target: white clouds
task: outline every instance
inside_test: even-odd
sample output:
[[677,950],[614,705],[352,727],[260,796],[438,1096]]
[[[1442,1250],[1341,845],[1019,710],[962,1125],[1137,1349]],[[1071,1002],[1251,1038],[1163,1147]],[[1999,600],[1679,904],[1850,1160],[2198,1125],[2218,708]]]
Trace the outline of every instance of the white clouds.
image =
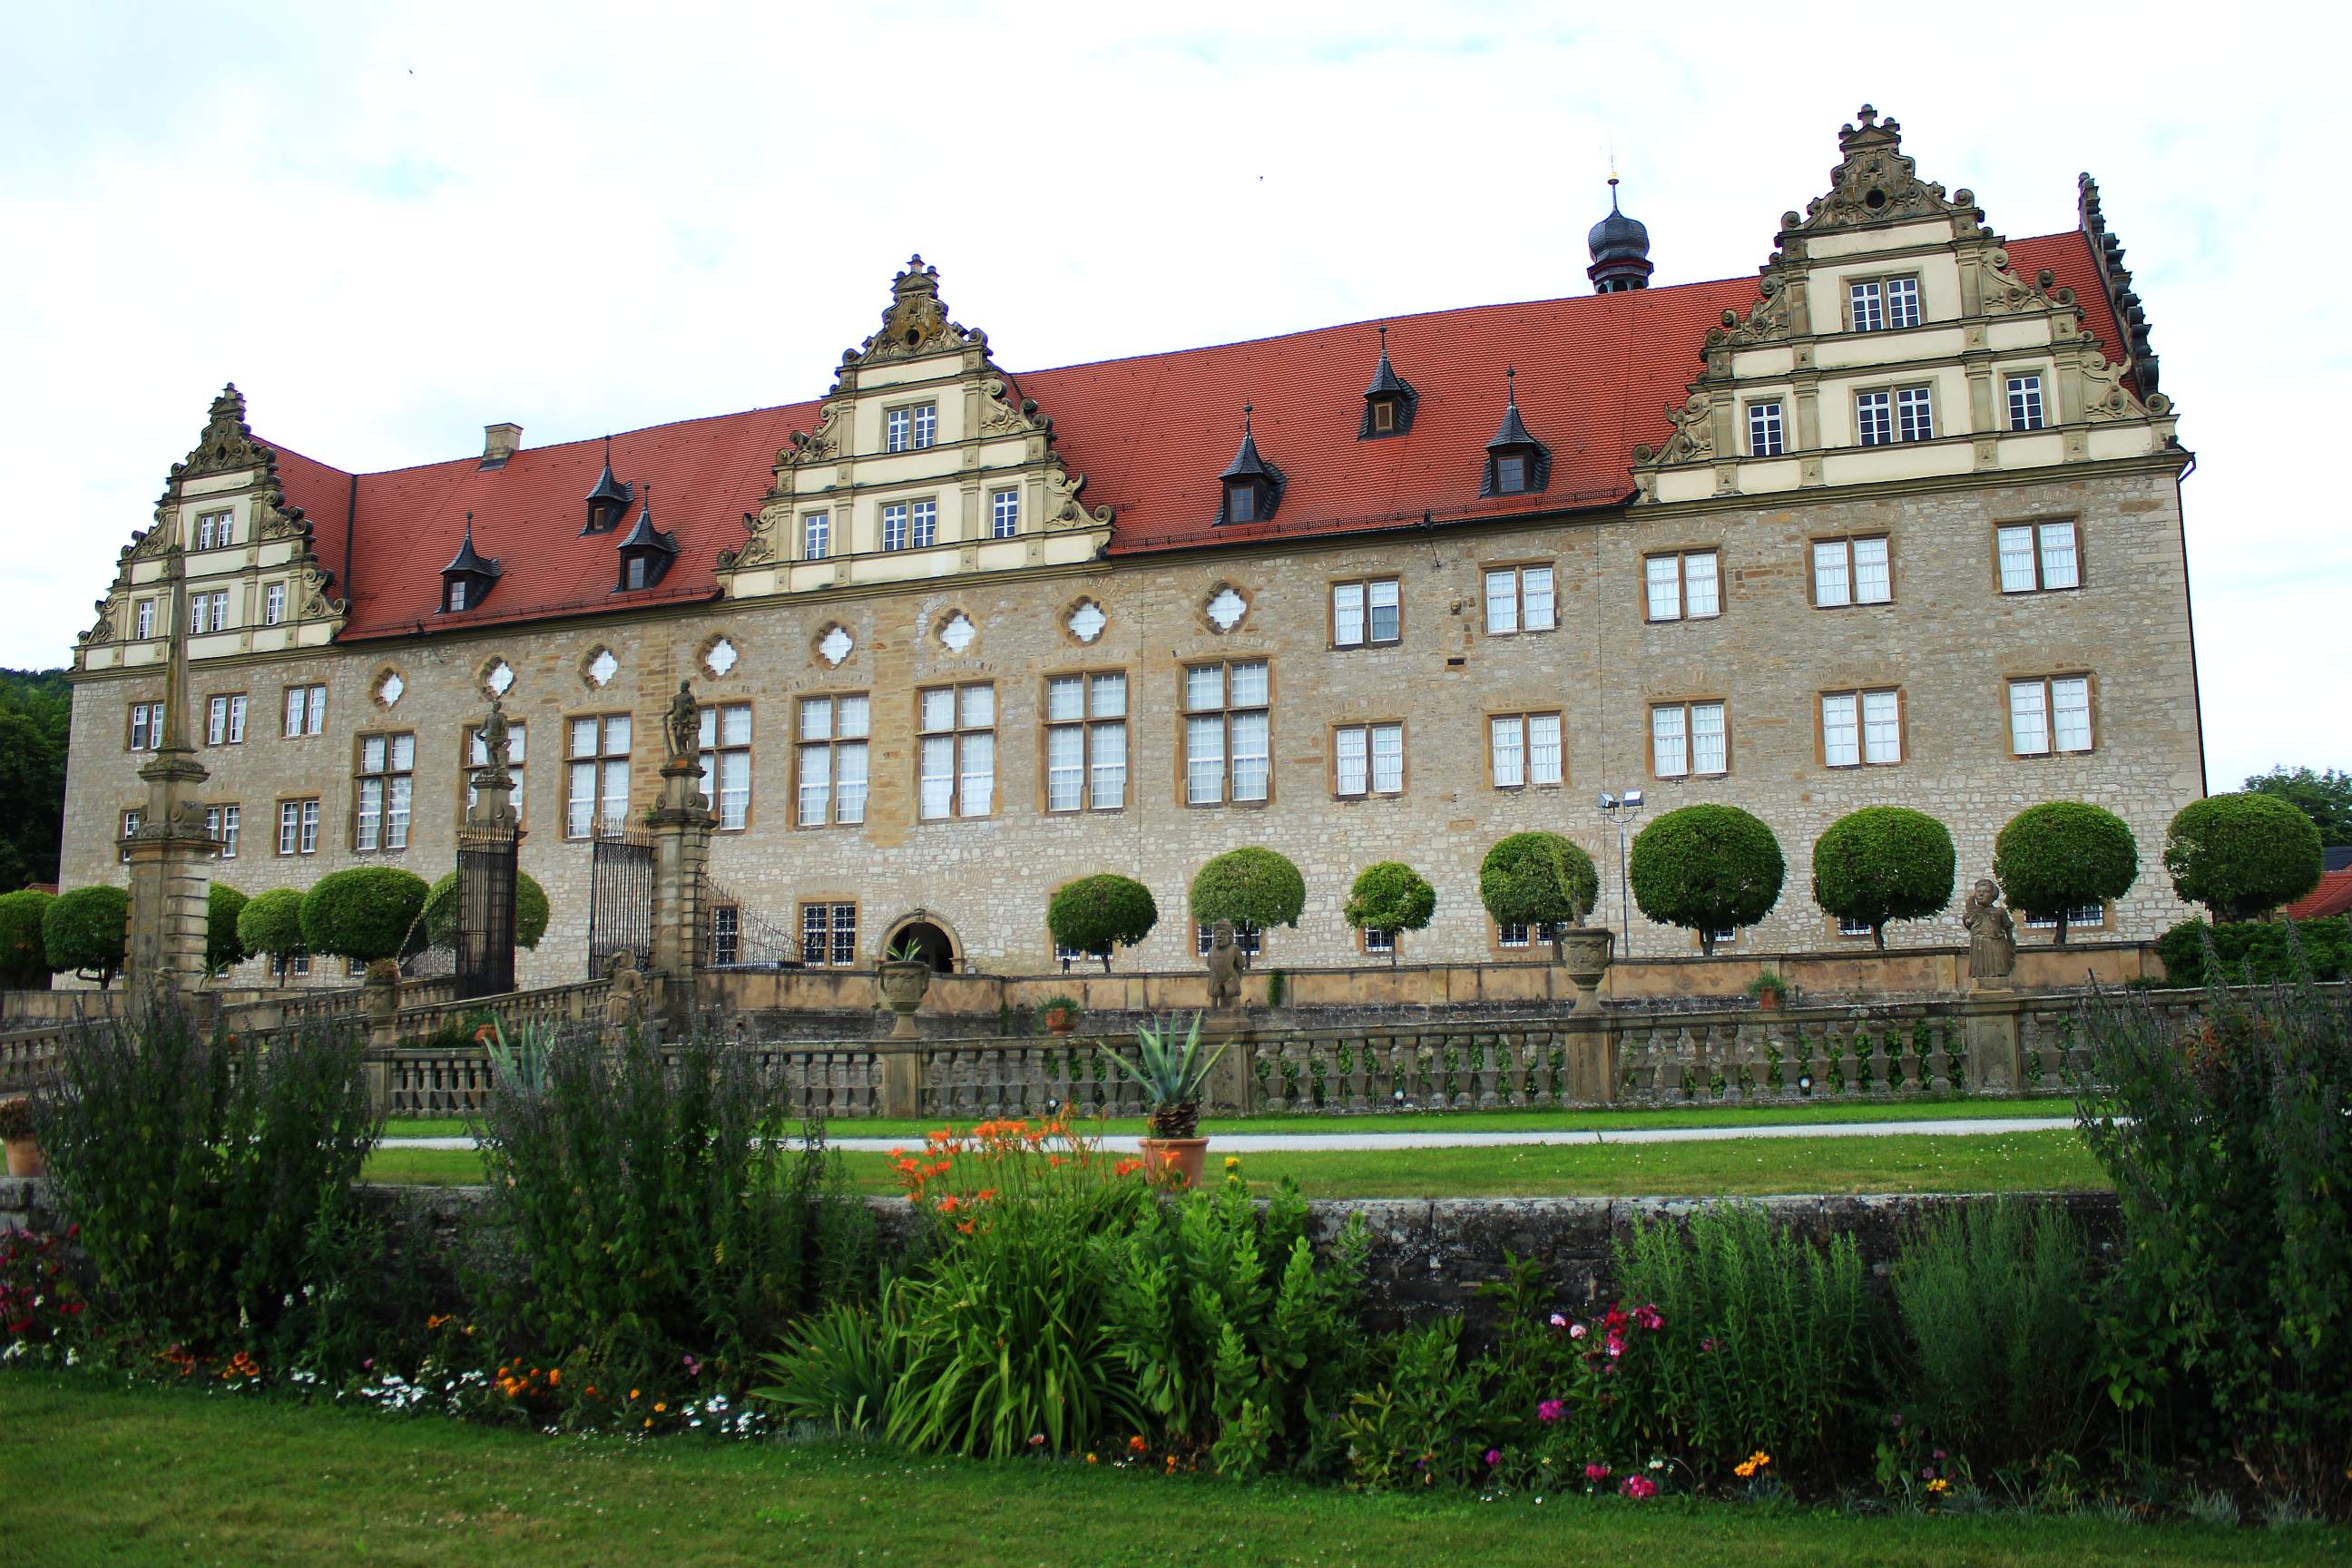
[[1017,369],[1240,338],[1412,310],[1577,292],[1612,145],[1666,282],[1752,271],[1782,212],[1821,190],[1840,124],[1864,98],[1900,119],[1924,174],[1976,191],[1997,229],[2021,235],[2072,226],[2074,171],[2094,169],[2132,260],[2200,472],[2187,488],[2208,738],[2216,785],[2279,760],[2352,765],[2352,726],[2310,723],[2310,694],[2352,689],[2338,616],[2352,588],[2343,491],[2302,429],[2346,380],[2352,294],[2328,276],[2345,237],[2316,232],[2347,123],[2316,20],[2283,53],[2267,29],[2192,30],[2156,10],[2070,37],[2057,12],[1966,55],[1850,47],[1834,14],[1799,28],[1759,26],[1751,6],[1587,17],[1541,5],[972,6],[897,5],[866,16],[818,5],[282,7],[56,7],[16,28],[26,80],[1,111],[0,230],[13,237],[0,302],[1,416],[51,488],[32,509],[49,518],[0,587],[0,662],[58,663],[221,381],[238,380],[265,435],[340,466],[377,468],[471,451],[486,421],[517,419],[534,443],[816,395],[880,309],[888,275],[915,248],[940,266],[950,304]]

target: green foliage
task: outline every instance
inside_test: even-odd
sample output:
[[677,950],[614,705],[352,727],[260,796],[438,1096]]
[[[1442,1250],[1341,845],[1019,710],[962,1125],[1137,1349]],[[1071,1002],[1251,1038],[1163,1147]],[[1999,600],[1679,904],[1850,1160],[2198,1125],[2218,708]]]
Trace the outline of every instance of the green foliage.
[[2308,816],[2320,833],[2325,846],[2352,845],[2352,773],[2332,768],[2316,773],[2305,765],[2290,770],[2277,766],[2266,774],[2252,776],[2245,781],[2243,789],[2284,799]]
[[1888,805],[1862,808],[1837,820],[1817,839],[1812,854],[1814,900],[1822,910],[1844,920],[1869,922],[1874,946],[1883,951],[1887,922],[1925,919],[1948,908],[1955,887],[1956,852],[1948,829],[1937,819],[1910,808]]
[[2272,794],[2251,793],[2210,796],[2186,805],[2171,821],[2162,861],[2182,900],[2205,905],[2216,922],[2251,920],[2303,896],[2317,885],[2325,863],[2318,827],[2293,803]]
[[1220,920],[1232,921],[1237,931],[1267,930],[1278,925],[1296,925],[1304,907],[1305,889],[1302,873],[1288,858],[1266,847],[1250,847],[1226,852],[1208,861],[1196,875],[1191,891],[1191,909],[1195,922],[1211,926]]
[[1785,876],[1785,861],[1777,839],[1766,823],[1742,809],[1722,805],[1700,804],[1668,811],[1645,826],[1634,838],[1626,874],[1638,908],[1653,921],[1698,931],[1705,952],[1714,952],[1713,931],[1755,924],[1777,903]]
[[866,1435],[879,1431],[891,1390],[904,1372],[905,1326],[892,1310],[905,1297],[896,1287],[886,1292],[881,1313],[865,1305],[835,1302],[792,1326],[779,1350],[761,1358],[772,1381],[751,1390],[751,1396],[772,1406],[785,1422],[831,1434]]
[[100,885],[73,889],[59,895],[47,906],[43,918],[43,942],[52,972],[73,972],[84,978],[100,980],[102,989],[123,966],[130,897],[124,889]]
[[0,890],[16,890],[29,882],[55,882],[58,877],[72,697],[64,670],[37,671],[0,670]]
[[2167,931],[2155,944],[2171,986],[2196,987],[2214,984],[2269,984],[2295,980],[2307,968],[2313,978],[2326,981],[2352,978],[2352,916],[2315,920],[2246,922],[2209,926],[2200,920],[2183,921]]
[[290,960],[308,952],[299,918],[303,894],[295,889],[275,889],[248,899],[237,918],[237,939],[249,954],[268,957],[282,980]]
[[1996,838],[1992,875],[2011,906],[2028,915],[2054,919],[2058,923],[2054,940],[2063,947],[2067,931],[2066,913],[2072,908],[2122,897],[2137,879],[2138,859],[2136,841],[2123,819],[2101,807],[2079,802],[2055,801],[2029,807],[2011,819]]
[[248,901],[245,894],[218,881],[210,883],[207,895],[207,921],[205,966],[207,973],[216,976],[241,963],[249,955],[240,937],[239,921]]
[[43,931],[45,916],[55,897],[43,891],[26,889],[0,895],[0,984],[18,988],[46,984],[52,971],[47,960]]
[[310,1028],[268,1050],[199,1028],[184,1013],[150,1003],[117,1025],[78,1026],[63,1038],[59,1081],[37,1096],[35,1114],[64,1212],[76,1221],[105,1300],[140,1331],[207,1352],[247,1348],[270,1360],[299,1359],[312,1338],[304,1321],[321,1289],[364,1300],[373,1294],[350,1279],[318,1273],[322,1257],[373,1258],[373,1247],[332,1248],[328,1235],[358,1223],[350,1190],[380,1131],[362,1079],[363,1038],[342,1025]]
[[1098,956],[1108,973],[1114,948],[1139,944],[1156,925],[1158,912],[1153,896],[1142,883],[1120,875],[1106,873],[1078,879],[1057,890],[1049,900],[1047,914],[1049,930],[1055,942],[1064,949]]
[[1381,1374],[1370,1389],[1353,1393],[1339,1423],[1347,1458],[1349,1485],[1360,1489],[1393,1489],[1471,1481],[1482,1471],[1476,1446],[1467,1439],[1481,1414],[1477,1381],[1461,1365],[1459,1321],[1448,1319],[1409,1330],[1386,1341],[1380,1348]]
[[1268,973],[1266,986],[1267,1005],[1269,1008],[1280,1008],[1286,1004],[1287,990],[1287,977],[1286,972],[1278,968]]
[[2112,1177],[2122,1203],[2125,1237],[2101,1329],[2107,1395],[2135,1423],[2168,1425],[2190,1454],[2252,1480],[2268,1495],[2335,1510],[2352,1502],[2343,1456],[2352,1452],[2352,1147],[2344,1121],[2352,1100],[2352,1000],[2302,984],[2207,994],[2201,1024],[2181,1026],[2138,996],[2099,1000],[2087,1012],[2067,1068],[2084,1139]]
[[1580,924],[1598,899],[1598,874],[1591,858],[1579,846],[1560,835],[1546,832],[1525,832],[1506,837],[1492,847],[1483,860],[1479,876],[1479,897],[1491,917],[1499,924],[1524,924],[1532,931],[1540,925],[1567,926]]
[[2062,1210],[2011,1199],[1972,1204],[1937,1215],[1911,1238],[1894,1266],[1891,1284],[1902,1337],[1885,1395],[1920,1430],[1982,1469],[2018,1465],[2077,1445],[2087,1407],[2095,1345],[2085,1244],[2081,1233]]
[[[431,885],[423,910],[423,927],[428,945],[447,948],[457,945],[460,914],[457,895],[457,874],[454,869]],[[544,935],[551,917],[550,900],[542,887],[530,875],[518,869],[515,900],[516,947],[532,951]]]
[[424,908],[430,890],[422,878],[404,869],[384,866],[367,866],[333,872],[321,879],[303,896],[300,916],[304,942],[311,952],[369,963],[399,956]]
[[1195,1134],[1201,1097],[1210,1073],[1227,1049],[1227,1042],[1202,1055],[1200,1037],[1202,1016],[1195,1013],[1186,1036],[1180,1043],[1174,1037],[1171,1021],[1158,1019],[1136,1028],[1136,1060],[1131,1062],[1110,1047],[1101,1047],[1112,1066],[1143,1089],[1151,1135],[1157,1138],[1189,1138]]
[[[1425,930],[1434,913],[1436,891],[1415,869],[1401,862],[1385,861],[1368,866],[1357,878],[1343,910],[1343,917],[1353,929],[1392,931]],[[1395,963],[1395,952],[1391,948],[1391,963]]]

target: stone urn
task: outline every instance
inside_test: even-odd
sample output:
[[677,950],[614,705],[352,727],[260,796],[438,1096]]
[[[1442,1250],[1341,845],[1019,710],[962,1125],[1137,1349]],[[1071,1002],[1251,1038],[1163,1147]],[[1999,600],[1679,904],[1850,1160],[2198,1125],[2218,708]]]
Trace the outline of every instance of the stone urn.
[[932,970],[928,961],[886,960],[877,964],[877,981],[884,1001],[896,1015],[896,1024],[890,1037],[898,1039],[915,1039],[920,1037],[913,1018],[930,984]]
[[1145,1178],[1155,1186],[1181,1190],[1197,1190],[1202,1178],[1209,1139],[1200,1136],[1164,1139],[1147,1136],[1139,1140],[1139,1151],[1146,1163]]
[[1558,939],[1561,966],[1578,988],[1573,1010],[1598,1007],[1597,989],[1611,965],[1615,932],[1608,927],[1579,926],[1559,930]]

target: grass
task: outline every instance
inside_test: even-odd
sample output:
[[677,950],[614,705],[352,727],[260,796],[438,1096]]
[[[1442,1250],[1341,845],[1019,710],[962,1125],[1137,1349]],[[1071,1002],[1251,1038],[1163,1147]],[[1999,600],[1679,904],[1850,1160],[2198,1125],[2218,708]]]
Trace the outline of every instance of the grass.
[[[1973,1135],[1906,1135],[1675,1143],[1270,1152],[1245,1155],[1242,1172],[1254,1184],[1293,1175],[1308,1196],[1415,1198],[1535,1195],[1658,1196],[2090,1189],[2107,1186],[2106,1177],[2071,1130]],[[364,1171],[370,1181],[439,1184],[478,1183],[481,1164],[472,1151],[378,1150]],[[841,1154],[856,1188],[869,1193],[897,1192],[885,1154],[848,1152]]]
[[2239,1531],[2076,1516],[1852,1517],[1823,1510],[1767,1512],[1727,1504],[1513,1498],[1489,1504],[1462,1494],[1367,1495],[1299,1483],[1240,1484],[1063,1463],[932,1460],[833,1445],[803,1447],[549,1437],[433,1418],[342,1411],[233,1394],[108,1388],[68,1374],[0,1373],[0,1482],[8,1561],[62,1568],[341,1563],[547,1565],[953,1564],[955,1568],[1172,1563],[1414,1565],[1475,1562],[1490,1568],[1672,1563],[1678,1568],[2123,1568],[2123,1564],[2300,1564],[2345,1560],[2352,1543],[2344,1530]]

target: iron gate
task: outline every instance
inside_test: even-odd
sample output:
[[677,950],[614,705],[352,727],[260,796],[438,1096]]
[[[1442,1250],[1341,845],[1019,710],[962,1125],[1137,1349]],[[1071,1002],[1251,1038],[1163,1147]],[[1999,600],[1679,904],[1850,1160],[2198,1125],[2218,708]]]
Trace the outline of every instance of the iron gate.
[[789,930],[770,921],[729,891],[706,879],[702,881],[699,906],[704,912],[698,968],[791,969],[802,967],[801,943]]
[[624,827],[599,826],[593,841],[588,964],[589,979],[602,978],[614,954],[627,952],[639,970],[650,968],[656,851],[649,837]]
[[518,840],[510,826],[497,825],[462,827],[457,837],[457,927],[455,994],[461,999],[504,994],[515,990],[516,892]]

